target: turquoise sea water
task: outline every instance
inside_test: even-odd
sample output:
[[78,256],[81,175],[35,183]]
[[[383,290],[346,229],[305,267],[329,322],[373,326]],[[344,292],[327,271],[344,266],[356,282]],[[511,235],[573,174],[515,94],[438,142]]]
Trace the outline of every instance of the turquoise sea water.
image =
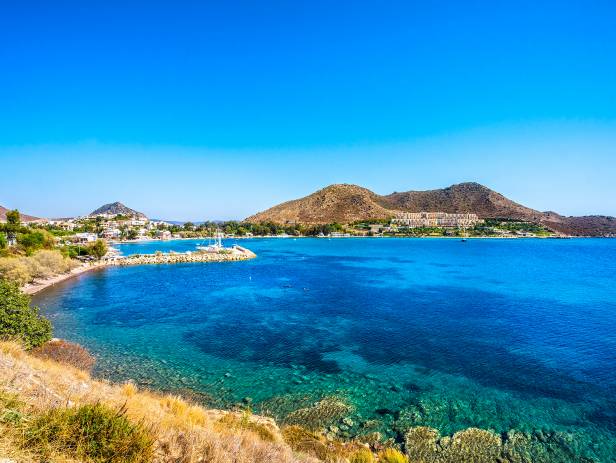
[[[53,321],[56,336],[83,343],[98,356],[97,374],[116,380],[132,380],[158,389],[180,391],[213,407],[231,407],[243,404],[287,422],[315,420],[317,426],[331,426],[342,437],[377,431],[397,439],[411,426],[429,425],[447,434],[472,426],[504,433],[513,429],[528,432],[547,447],[554,446],[553,461],[575,461],[582,457],[608,462],[616,457],[616,240],[494,240],[400,239],[253,239],[240,242],[256,252],[259,258],[246,262],[145,266],[110,268],[86,274],[45,291],[34,300]],[[120,245],[124,254],[193,250],[198,240]],[[349,407],[322,411],[314,403],[330,396]]]

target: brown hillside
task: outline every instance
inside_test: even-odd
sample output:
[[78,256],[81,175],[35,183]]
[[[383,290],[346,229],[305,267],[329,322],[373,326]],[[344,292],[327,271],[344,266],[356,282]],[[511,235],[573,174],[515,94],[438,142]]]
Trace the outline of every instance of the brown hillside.
[[461,183],[442,189],[422,191],[411,191],[400,193],[395,193],[382,197],[382,202],[391,209],[402,210],[410,212],[435,211],[454,213],[474,213],[483,218],[503,217],[524,220],[533,220],[537,221],[543,216],[541,212],[523,206],[508,199],[499,193],[477,183]]
[[[29,222],[33,221],[40,220],[40,218],[20,213],[20,218],[22,222]],[[6,222],[6,213],[10,211],[10,210],[4,207],[0,206],[0,222]]]
[[355,185],[341,184],[335,184],[322,189],[306,197],[286,202],[247,218],[248,222],[261,222],[317,224],[334,222],[347,223],[362,219],[378,219],[390,217],[394,213],[379,204],[379,196],[367,189]]
[[272,222],[282,224],[294,223],[313,224],[322,224],[335,222],[348,223],[361,220],[382,219],[390,217],[399,211],[414,212],[446,212],[453,213],[472,212],[483,218],[505,218],[540,223],[557,232],[575,236],[595,236],[616,235],[616,219],[612,217],[600,216],[565,217],[553,212],[542,212],[529,208],[510,200],[501,194],[477,183],[470,182],[453,185],[447,188],[423,191],[396,192],[385,196],[380,196],[365,188],[355,185],[341,184],[331,185],[303,198],[286,202],[247,218],[249,222]]

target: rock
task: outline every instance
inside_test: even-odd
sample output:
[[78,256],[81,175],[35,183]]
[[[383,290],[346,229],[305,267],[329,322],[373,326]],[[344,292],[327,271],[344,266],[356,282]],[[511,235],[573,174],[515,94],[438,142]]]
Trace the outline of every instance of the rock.
[[345,417],[342,419],[342,423],[349,427],[353,427],[354,425],[354,423],[352,419],[347,417]]

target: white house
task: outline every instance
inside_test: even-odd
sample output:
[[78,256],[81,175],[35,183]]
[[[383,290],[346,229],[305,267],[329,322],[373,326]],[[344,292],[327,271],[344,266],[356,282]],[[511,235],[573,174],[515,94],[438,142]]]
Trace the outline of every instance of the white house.
[[73,242],[80,243],[88,243],[95,242],[98,238],[98,236],[94,233],[89,233],[85,232],[83,233],[78,233],[71,237]]

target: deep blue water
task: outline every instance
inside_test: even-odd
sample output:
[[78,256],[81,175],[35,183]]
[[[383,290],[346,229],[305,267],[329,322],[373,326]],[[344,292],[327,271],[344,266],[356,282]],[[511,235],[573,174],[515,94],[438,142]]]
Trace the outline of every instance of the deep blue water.
[[[245,400],[256,410],[281,419],[323,397],[334,396],[350,405],[349,435],[375,430],[394,437],[412,425],[430,425],[447,434],[473,425],[503,433],[510,430],[559,432],[570,437],[576,455],[612,462],[616,443],[616,240],[507,240],[385,239],[254,239],[241,242],[258,254],[258,258],[247,262],[118,267],[89,273],[45,291],[35,299],[53,321],[56,336],[83,343],[99,357],[97,374],[119,380],[131,379],[158,389],[182,391],[212,406],[233,406]],[[124,254],[193,250],[198,240],[120,245]]]

